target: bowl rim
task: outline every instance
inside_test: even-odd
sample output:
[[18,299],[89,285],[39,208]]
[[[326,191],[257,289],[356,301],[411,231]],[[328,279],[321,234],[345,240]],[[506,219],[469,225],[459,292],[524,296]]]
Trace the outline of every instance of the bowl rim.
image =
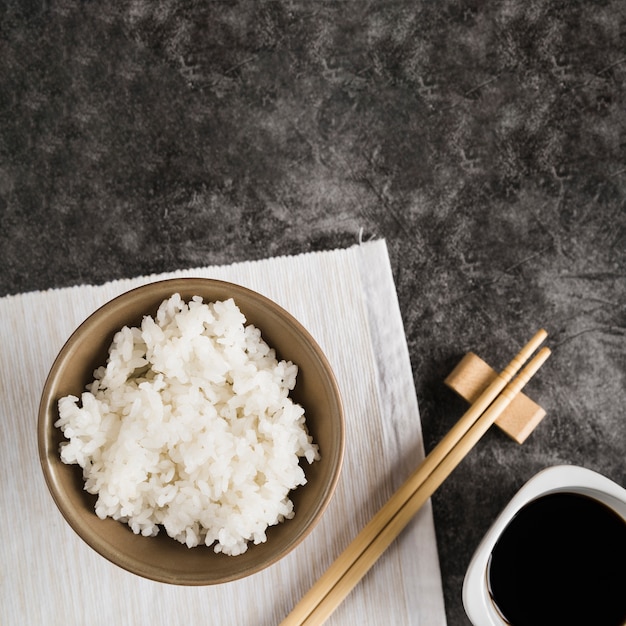
[[[204,585],[219,584],[243,578],[258,572],[272,565],[290,553],[308,537],[323,515],[334,495],[343,468],[346,434],[345,413],[340,389],[333,369],[325,354],[310,332],[289,312],[270,298],[243,285],[219,279],[199,277],[175,277],[147,282],[118,294],[101,305],[86,317],[67,338],[53,361],[42,388],[38,409],[37,430],[37,442],[40,464],[48,490],[62,516],[76,534],[95,551],[109,561],[127,571],[154,581],[180,585]],[[325,486],[322,498],[313,509],[307,526],[279,550],[257,563],[220,577],[202,576],[187,577],[179,574],[170,574],[166,570],[134,562],[103,537],[85,528],[79,516],[63,497],[50,458],[58,458],[58,450],[52,450],[49,434],[55,426],[49,410],[50,404],[56,402],[51,393],[78,340],[97,326],[99,320],[124,307],[130,299],[140,298],[147,292],[162,289],[171,296],[183,287],[192,289],[196,284],[201,288],[213,287],[226,290],[236,302],[239,295],[256,300],[274,316],[291,327],[303,339],[324,377],[332,396],[338,419],[336,440],[337,444],[334,456],[330,461],[336,467],[331,479]],[[203,296],[203,302],[213,301]]]
[[528,480],[508,503],[493,523],[479,544],[471,559],[464,578],[462,596],[465,611],[473,626],[510,626],[503,619],[490,598],[487,579],[489,558],[499,537],[514,516],[528,503],[538,498],[552,493],[567,492],[590,496],[606,505],[626,520],[626,490],[606,476],[584,467],[564,464],[549,467],[540,471]]

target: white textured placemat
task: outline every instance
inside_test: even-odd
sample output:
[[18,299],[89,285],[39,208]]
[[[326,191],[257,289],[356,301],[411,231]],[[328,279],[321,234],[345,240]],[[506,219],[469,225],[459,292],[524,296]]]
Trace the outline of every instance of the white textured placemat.
[[[375,241],[345,249],[184,271],[88,286],[22,294],[0,299],[0,480],[0,519],[3,527],[0,543],[0,625],[26,625],[194,625],[198,624],[271,626],[280,622],[424,456],[420,422],[408,352],[385,242]],[[178,587],[145,580],[114,566],[89,548],[66,524],[47,491],[38,461],[36,427],[39,395],[52,362],[67,338],[82,320],[109,299],[140,284],[173,276],[211,277],[242,284],[275,300],[303,323],[321,345],[333,367],[342,392],[347,424],[346,454],[343,471],[335,495],[320,524],[298,548],[280,562],[242,581],[207,587]],[[413,624],[423,626],[438,626],[446,624],[431,507],[429,502],[326,623],[340,625]]]

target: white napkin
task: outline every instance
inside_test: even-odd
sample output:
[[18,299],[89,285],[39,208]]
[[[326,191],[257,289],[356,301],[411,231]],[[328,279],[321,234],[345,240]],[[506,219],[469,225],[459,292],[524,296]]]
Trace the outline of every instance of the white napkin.
[[[57,625],[194,625],[198,624],[271,626],[280,622],[423,458],[421,428],[409,357],[385,241],[379,240],[344,249],[214,267],[207,267],[103,284],[21,294],[0,299],[0,481],[0,520],[3,528],[0,543],[0,623],[6,626],[28,624]],[[280,562],[241,581],[206,587],[180,587],[146,580],[118,568],[89,548],[66,524],[47,491],[38,460],[36,426],[39,395],[56,354],[79,323],[108,299],[146,282],[180,276],[212,277],[241,284],[272,298],[299,319],[320,344],[335,371],[343,397],[347,426],[345,463],[335,496],[318,526],[302,544]],[[431,506],[429,502],[329,619],[330,625],[405,624],[440,626],[446,622]]]

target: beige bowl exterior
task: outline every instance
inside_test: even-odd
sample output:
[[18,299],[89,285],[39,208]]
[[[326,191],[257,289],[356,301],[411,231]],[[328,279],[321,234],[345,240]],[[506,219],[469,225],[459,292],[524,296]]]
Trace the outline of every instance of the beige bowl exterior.
[[[110,301],[91,315],[70,337],[55,360],[43,389],[38,416],[38,443],[40,459],[45,479],[51,494],[62,515],[81,538],[102,556],[121,567],[142,577],[166,583],[184,585],[205,585],[222,583],[248,576],[273,564],[298,546],[318,522],[331,499],[341,471],[345,439],[344,415],[338,385],[326,357],[312,337],[298,321],[274,302],[246,288],[222,281],[198,278],[182,278],[151,283],[128,292]],[[81,467],[62,463],[59,456],[59,444],[65,439],[54,423],[58,418],[57,401],[67,394],[80,395],[97,367],[104,364],[114,333],[125,325],[138,326],[144,315],[155,315],[159,304],[176,292],[187,300],[198,294],[207,302],[233,298],[249,322],[259,328],[265,341],[275,349],[279,358],[293,361],[299,368],[297,383],[291,397],[304,407],[309,432],[320,448],[321,459],[311,465],[302,461],[308,483],[291,492],[296,517],[268,529],[266,543],[250,546],[244,555],[230,556],[214,553],[212,547],[201,546],[190,549],[169,537],[163,530],[155,538],[136,535],[124,524],[110,519],[100,520],[93,511],[96,497],[84,491]]]

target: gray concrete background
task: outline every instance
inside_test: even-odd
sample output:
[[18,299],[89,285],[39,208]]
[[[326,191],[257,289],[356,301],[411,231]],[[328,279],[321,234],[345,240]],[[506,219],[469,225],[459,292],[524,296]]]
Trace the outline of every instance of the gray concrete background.
[[594,1],[420,2],[401,0],[347,2],[123,0],[117,2],[2,0],[0,10],[0,295],[177,269],[347,246],[376,236],[387,239],[411,356],[427,449],[431,449],[461,415],[464,405],[443,386],[443,379],[464,353],[472,349],[497,368],[542,325],[549,331],[554,355],[527,391],[549,414],[521,448],[494,428],[433,497],[449,626],[466,625],[460,589],[467,564],[483,533],[514,492],[540,468],[559,463],[573,463],[597,470],[625,486],[626,268],[626,4],[620,0]]

